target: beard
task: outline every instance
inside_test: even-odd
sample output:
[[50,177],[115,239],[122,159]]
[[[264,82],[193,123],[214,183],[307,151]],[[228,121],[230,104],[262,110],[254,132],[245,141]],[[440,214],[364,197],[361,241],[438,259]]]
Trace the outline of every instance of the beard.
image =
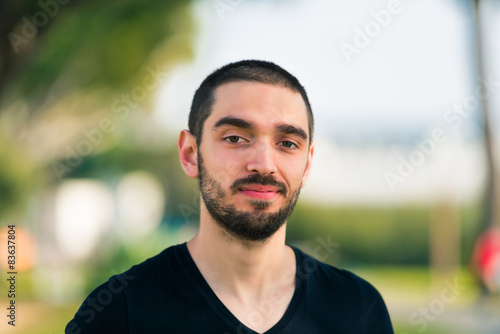
[[227,193],[222,188],[221,184],[208,174],[203,165],[201,154],[198,154],[198,162],[199,184],[201,196],[209,213],[215,222],[224,230],[237,239],[244,241],[264,241],[271,237],[274,233],[280,229],[292,213],[299,196],[300,191],[300,187],[288,195],[289,191],[284,183],[276,181],[272,175],[253,174],[248,177],[236,180],[231,186],[230,189],[233,195],[239,191],[239,187],[250,184],[269,185],[276,187],[280,196],[285,197],[285,204],[276,212],[264,212],[272,203],[266,200],[250,200],[249,203],[255,209],[250,211],[237,210],[233,204],[225,204]]

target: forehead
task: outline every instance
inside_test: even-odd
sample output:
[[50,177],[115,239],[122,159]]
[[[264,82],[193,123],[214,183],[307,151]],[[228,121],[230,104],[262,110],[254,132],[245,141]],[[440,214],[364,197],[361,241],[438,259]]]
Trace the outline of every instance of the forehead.
[[237,81],[223,84],[216,89],[215,94],[215,101],[213,105],[211,114],[207,120],[207,123],[213,124],[223,117],[232,116],[241,118],[255,123],[263,122],[270,124],[289,123],[293,125],[303,127],[307,132],[308,126],[308,119],[306,106],[300,94],[289,89],[281,86],[250,81]]

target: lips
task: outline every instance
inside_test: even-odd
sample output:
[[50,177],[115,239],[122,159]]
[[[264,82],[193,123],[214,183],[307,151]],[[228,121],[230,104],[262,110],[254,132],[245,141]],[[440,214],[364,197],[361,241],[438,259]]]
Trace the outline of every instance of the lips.
[[277,187],[272,186],[260,185],[249,185],[241,187],[241,190],[255,191],[260,192],[277,192],[279,191]]
[[275,197],[280,193],[279,189],[273,186],[253,185],[248,185],[241,187],[239,190],[245,195],[253,198],[262,199],[271,199]]
[[237,180],[232,184],[230,188],[234,194],[240,193],[255,199],[272,199],[280,194],[286,197],[287,193],[287,189],[286,185],[282,182],[278,181],[271,175],[264,175],[256,173],[243,178]]

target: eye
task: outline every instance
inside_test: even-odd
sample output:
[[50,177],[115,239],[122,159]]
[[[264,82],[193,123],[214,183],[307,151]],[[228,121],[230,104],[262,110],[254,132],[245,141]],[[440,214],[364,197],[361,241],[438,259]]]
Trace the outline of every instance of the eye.
[[278,143],[282,146],[286,148],[298,148],[298,146],[292,142],[290,141],[281,141],[283,142]]
[[229,142],[234,143],[241,142],[243,139],[241,137],[237,136],[229,136],[225,138],[224,139],[224,140]]

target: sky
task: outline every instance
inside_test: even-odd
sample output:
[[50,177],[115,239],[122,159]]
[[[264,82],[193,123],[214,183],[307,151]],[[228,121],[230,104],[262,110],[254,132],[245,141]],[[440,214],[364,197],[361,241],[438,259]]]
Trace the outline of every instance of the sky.
[[[383,1],[379,0],[335,1],[320,0],[268,1],[233,0],[198,1],[193,8],[193,14],[198,26],[194,60],[173,69],[158,95],[155,119],[174,134],[186,127],[189,108],[194,91],[209,73],[228,62],[244,59],[263,59],[273,61],[297,76],[306,89],[315,114],[317,150],[309,185],[303,192],[307,198],[337,203],[423,201],[438,196],[452,196],[458,200],[469,200],[479,194],[484,180],[484,155],[481,150],[481,113],[473,98],[475,91],[489,81],[492,93],[488,101],[493,109],[500,110],[500,68],[494,66],[494,60],[500,56],[500,45],[494,38],[500,34],[500,8],[486,2],[484,13],[485,46],[487,63],[486,79],[479,79],[475,67],[475,48],[470,10],[462,0]],[[413,166],[413,173],[400,173],[405,160]],[[442,131],[439,144],[433,140],[434,131]],[[500,118],[497,111],[492,117],[499,130]],[[457,106],[466,106],[466,112],[458,113]],[[436,144],[422,148],[431,140]]]

